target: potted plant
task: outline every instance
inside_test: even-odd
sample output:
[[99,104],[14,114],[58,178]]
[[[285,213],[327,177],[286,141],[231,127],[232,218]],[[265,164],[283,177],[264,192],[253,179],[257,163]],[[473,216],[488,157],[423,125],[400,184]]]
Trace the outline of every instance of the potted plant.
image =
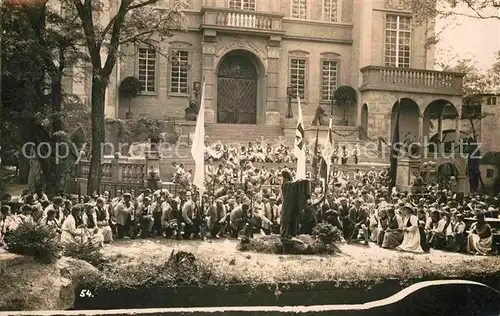
[[120,95],[128,99],[128,111],[126,114],[126,118],[128,119],[132,119],[133,115],[131,111],[131,99],[132,99],[138,96],[142,93],[143,89],[141,82],[136,77],[130,76],[124,79],[121,83],[119,89]]
[[341,86],[335,90],[334,96],[335,104],[338,106],[343,107],[343,120],[341,121],[341,125],[346,126],[348,125],[348,122],[346,118],[346,108],[355,104],[357,99],[355,90],[349,86]]

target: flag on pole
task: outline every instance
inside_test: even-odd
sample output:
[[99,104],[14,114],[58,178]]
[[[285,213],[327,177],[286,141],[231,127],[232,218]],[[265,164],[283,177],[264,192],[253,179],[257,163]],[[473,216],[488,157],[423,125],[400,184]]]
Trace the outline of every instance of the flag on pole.
[[389,194],[391,194],[392,188],[396,186],[397,166],[399,151],[398,151],[400,139],[399,125],[400,111],[400,101],[398,98],[397,105],[397,111],[395,124],[393,132],[393,137],[391,146],[390,169],[390,177]]
[[298,105],[298,119],[295,140],[294,150],[294,154],[297,159],[297,168],[295,176],[296,180],[301,179],[306,179],[306,165],[305,142],[305,131],[303,123],[302,109],[301,108],[300,97],[297,97]]
[[205,79],[203,79],[200,103],[196,125],[192,143],[191,153],[195,164],[195,170],[193,178],[193,183],[199,191],[200,199],[203,194],[205,190],[204,183],[205,166],[204,165],[205,139],[205,126],[204,118],[205,96]]
[[313,166],[313,172],[314,172],[313,176],[314,180],[317,180],[318,172],[318,163],[321,161],[318,161],[319,151],[319,128],[318,126],[316,133],[316,137],[314,147]]
[[334,117],[330,116],[328,133],[322,153],[322,156],[320,172],[321,178],[324,179],[325,185],[325,190],[328,183],[328,176],[330,172],[332,157],[334,153],[334,145],[332,133],[333,122],[333,118]]

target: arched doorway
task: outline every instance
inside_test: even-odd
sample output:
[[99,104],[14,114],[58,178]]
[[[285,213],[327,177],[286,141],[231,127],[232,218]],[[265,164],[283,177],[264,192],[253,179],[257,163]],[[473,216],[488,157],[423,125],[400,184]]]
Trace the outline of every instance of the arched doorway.
[[363,105],[361,111],[361,129],[362,127],[361,139],[364,140],[368,139],[368,108],[366,103],[364,104]]
[[[399,141],[402,142],[408,138],[413,141],[417,141],[419,131],[418,124],[420,112],[419,108],[416,102],[411,99],[407,98],[403,98],[399,100]],[[397,114],[398,110],[398,102],[397,100],[393,106],[391,117],[391,136],[390,143],[394,138],[394,132],[396,121]]]
[[219,66],[217,74],[218,75],[217,92],[217,123],[232,124],[256,124],[257,116],[257,80],[258,76],[255,64],[252,61],[252,57],[250,53],[245,51],[233,51],[224,56]]
[[[423,119],[423,125],[422,129],[423,135],[427,140],[427,152],[452,152],[456,150],[455,145],[455,140],[457,139],[456,130],[456,119],[459,114],[455,106],[447,100],[441,99],[437,99],[428,104],[424,112]],[[466,136],[462,131],[459,136],[462,138]]]

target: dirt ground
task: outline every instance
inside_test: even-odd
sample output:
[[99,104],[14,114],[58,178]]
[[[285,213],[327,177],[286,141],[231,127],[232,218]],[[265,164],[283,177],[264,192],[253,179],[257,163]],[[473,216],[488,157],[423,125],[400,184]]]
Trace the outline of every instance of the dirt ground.
[[500,257],[492,256],[485,257],[446,252],[435,250],[425,254],[413,254],[383,249],[374,244],[367,246],[355,244],[343,244],[339,245],[341,253],[337,255],[285,255],[263,254],[251,252],[240,252],[237,248],[237,240],[230,240],[226,239],[202,241],[196,240],[180,241],[159,238],[153,239],[121,240],[105,246],[105,255],[117,259],[122,264],[133,264],[143,262],[162,261],[166,259],[173,250],[192,252],[198,260],[211,264],[217,274],[232,279],[265,282],[296,281],[318,281],[337,280],[352,281],[394,278],[399,279],[422,278],[436,275],[442,277],[461,277],[465,275],[476,275],[500,273]]

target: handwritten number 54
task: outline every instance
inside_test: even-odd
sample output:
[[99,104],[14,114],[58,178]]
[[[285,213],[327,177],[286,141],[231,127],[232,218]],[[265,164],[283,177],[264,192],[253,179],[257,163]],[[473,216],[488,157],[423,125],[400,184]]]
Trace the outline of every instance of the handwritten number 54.
[[89,290],[84,289],[82,290],[81,291],[79,296],[83,298],[84,297],[94,297],[93,293]]

